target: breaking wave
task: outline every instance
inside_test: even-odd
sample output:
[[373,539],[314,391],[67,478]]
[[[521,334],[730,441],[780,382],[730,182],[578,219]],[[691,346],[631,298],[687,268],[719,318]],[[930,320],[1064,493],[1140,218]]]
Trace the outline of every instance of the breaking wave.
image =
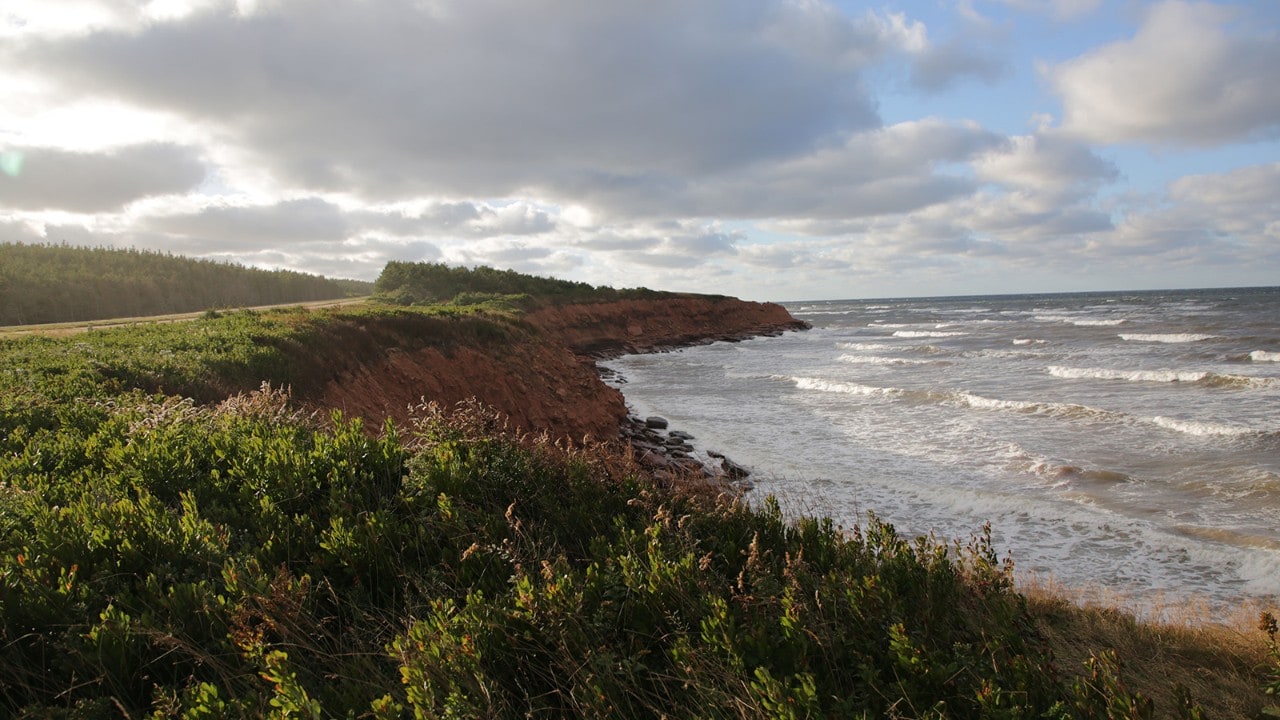
[[1185,420],[1161,416],[1151,417],[1151,422],[1161,427],[1194,436],[1203,437],[1261,437],[1274,436],[1274,433],[1243,426],[1199,421]]
[[914,331],[900,330],[893,333],[893,337],[910,338],[940,338],[964,336],[968,333],[960,332],[924,331]]
[[1249,357],[1252,362],[1280,362],[1280,352],[1271,352],[1259,350],[1255,350],[1249,354]]
[[995,399],[963,391],[945,390],[913,390],[891,387],[882,387],[807,377],[772,376],[776,379],[792,383],[799,389],[866,397],[879,397],[910,402],[969,407],[981,410],[1016,412],[1022,414],[1125,425],[1146,424],[1197,437],[1271,438],[1280,436],[1280,432],[1261,430],[1245,426],[1172,418],[1161,416],[1142,418],[1125,413],[1072,403]]
[[1238,388],[1247,387],[1275,387],[1280,385],[1280,380],[1274,378],[1221,374],[1205,371],[1149,370],[1114,370],[1102,368],[1077,368],[1058,366],[1050,366],[1046,369],[1051,376],[1066,379],[1083,379],[1120,380],[1132,382],[1177,383],[1194,383],[1205,386]]
[[1128,341],[1149,342],[1172,344],[1196,342],[1212,339],[1216,339],[1218,336],[1206,334],[1186,333],[1178,333],[1174,334],[1119,334],[1120,339]]
[[853,364],[864,364],[889,366],[900,365],[919,365],[930,364],[932,361],[917,359],[908,359],[879,356],[857,355],[844,354],[838,357],[838,361]]
[[1104,327],[1117,326],[1128,322],[1125,318],[1113,319],[1082,318],[1078,317],[1061,315],[1034,315],[1033,319],[1043,322],[1060,322],[1083,327]]

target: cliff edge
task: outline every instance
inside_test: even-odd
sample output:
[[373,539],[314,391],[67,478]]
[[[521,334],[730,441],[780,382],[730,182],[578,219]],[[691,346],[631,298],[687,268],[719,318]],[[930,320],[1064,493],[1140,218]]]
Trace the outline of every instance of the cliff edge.
[[316,407],[335,408],[378,428],[389,417],[401,423],[410,420],[412,407],[430,401],[449,406],[473,397],[505,415],[513,427],[572,440],[615,440],[628,411],[621,393],[601,381],[594,362],[596,358],[768,334],[806,327],[779,305],[710,296],[679,296],[668,298],[560,305],[539,309],[497,331],[477,332],[466,342],[431,343],[430,333],[441,331],[439,320],[419,325],[400,321],[394,327],[376,326],[377,320],[343,326],[328,341],[334,351],[321,358],[300,358],[304,362],[325,364],[323,370],[311,373],[311,380],[293,388],[301,400]]

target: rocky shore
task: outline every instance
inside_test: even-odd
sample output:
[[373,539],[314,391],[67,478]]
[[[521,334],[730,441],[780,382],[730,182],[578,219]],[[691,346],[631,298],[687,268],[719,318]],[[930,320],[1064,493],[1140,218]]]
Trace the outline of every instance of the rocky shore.
[[736,463],[721,453],[713,450],[699,451],[692,442],[697,439],[688,432],[668,428],[669,424],[665,418],[658,416],[640,417],[628,414],[620,429],[620,437],[629,447],[634,458],[656,481],[667,482],[678,480],[700,480],[738,491],[747,491],[754,488],[749,479],[750,470]]

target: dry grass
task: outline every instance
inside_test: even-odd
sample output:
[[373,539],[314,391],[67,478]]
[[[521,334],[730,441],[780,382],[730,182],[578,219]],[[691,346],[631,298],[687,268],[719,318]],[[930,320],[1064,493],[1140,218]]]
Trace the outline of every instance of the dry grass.
[[1032,578],[1019,583],[1038,626],[1053,648],[1057,665],[1064,678],[1084,674],[1084,662],[1094,653],[1112,649],[1121,660],[1121,678],[1130,692],[1137,692],[1155,701],[1156,717],[1174,717],[1178,706],[1174,688],[1180,684],[1189,690],[1194,701],[1203,707],[1206,718],[1258,718],[1263,708],[1276,705],[1276,699],[1261,692],[1266,677],[1259,670],[1267,660],[1264,634],[1257,629],[1258,614],[1266,608],[1260,603],[1247,603],[1225,613],[1199,601],[1135,602],[1118,593],[1099,589],[1071,590],[1046,579]]

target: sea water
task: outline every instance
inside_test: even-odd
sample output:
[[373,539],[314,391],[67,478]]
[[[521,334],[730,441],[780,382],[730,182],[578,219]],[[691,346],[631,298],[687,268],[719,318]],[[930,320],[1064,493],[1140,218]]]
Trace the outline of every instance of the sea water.
[[967,538],[989,521],[997,548],[1012,557],[1019,574],[1047,575],[1068,586],[1110,589],[1131,600],[1194,598],[1222,608],[1246,599],[1273,600],[1280,592],[1280,288],[937,298],[783,303],[797,317],[813,324],[811,331],[618,359],[605,363],[625,380],[620,387],[636,414],[658,414],[696,436],[699,449],[721,451],[754,470],[755,498],[775,493],[788,506],[853,527],[873,512],[907,535],[932,534],[941,539]]

